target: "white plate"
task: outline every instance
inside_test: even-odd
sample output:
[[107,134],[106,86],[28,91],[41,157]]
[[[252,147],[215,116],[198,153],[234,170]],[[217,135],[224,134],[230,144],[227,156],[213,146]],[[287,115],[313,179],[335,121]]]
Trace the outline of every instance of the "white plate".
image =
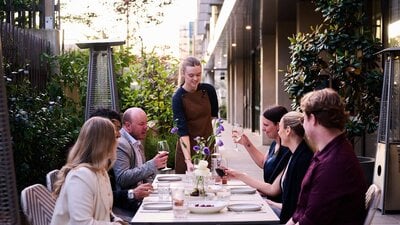
[[191,202],[188,208],[189,208],[190,212],[200,214],[219,213],[222,209],[226,207],[226,203],[225,202],[217,201],[200,201],[196,202]]
[[238,204],[234,204],[228,205],[228,210],[238,212],[253,211],[257,211],[261,210],[262,206],[257,204],[243,203],[236,203]]
[[234,194],[252,194],[256,193],[256,189],[247,187],[233,187],[235,188],[231,188],[231,193]]
[[156,179],[159,181],[180,181],[183,179],[179,176],[161,176]]
[[172,208],[172,203],[170,202],[156,202],[152,203],[143,203],[143,209],[148,210],[171,210]]

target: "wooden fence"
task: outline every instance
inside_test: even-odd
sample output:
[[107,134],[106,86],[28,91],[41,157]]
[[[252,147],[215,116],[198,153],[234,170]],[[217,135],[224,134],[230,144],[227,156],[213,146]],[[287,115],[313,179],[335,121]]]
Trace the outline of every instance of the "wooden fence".
[[46,86],[47,76],[50,69],[47,64],[43,60],[43,53],[50,54],[50,42],[37,37],[28,29],[22,29],[9,24],[0,22],[0,27],[1,39],[3,46],[3,53],[5,68],[5,74],[15,82],[18,82],[25,77],[28,77],[32,85],[39,90],[43,90]]
[[22,1],[10,0],[3,0],[0,4],[0,22],[8,23],[21,28],[34,29],[45,29],[45,13],[46,7],[50,7],[50,12],[53,12],[52,15],[47,15],[54,18],[54,28],[59,29],[60,25],[60,0],[52,0],[51,3],[46,6],[45,0],[26,0]]

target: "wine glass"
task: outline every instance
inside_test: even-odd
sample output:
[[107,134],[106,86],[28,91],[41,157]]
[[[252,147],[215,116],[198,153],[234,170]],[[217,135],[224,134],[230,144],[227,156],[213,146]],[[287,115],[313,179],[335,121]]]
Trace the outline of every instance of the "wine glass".
[[225,172],[225,170],[227,167],[226,159],[222,158],[219,158],[217,162],[217,165],[215,170],[218,176],[220,176],[222,178],[226,175]]
[[227,183],[227,179],[225,170],[228,168],[227,161],[227,160],[223,158],[219,158],[217,162],[217,167],[215,169],[216,172],[221,179],[222,180],[222,184],[226,184]]
[[238,151],[238,147],[237,143],[241,138],[243,134],[243,128],[240,124],[236,123],[233,125],[232,132],[232,137],[235,143],[235,151]]
[[[169,153],[170,149],[169,151],[169,146],[166,140],[160,140],[162,141],[158,141],[157,146],[157,150],[159,154]],[[164,171],[171,170],[171,168],[168,168],[168,164],[166,167],[161,170]]]

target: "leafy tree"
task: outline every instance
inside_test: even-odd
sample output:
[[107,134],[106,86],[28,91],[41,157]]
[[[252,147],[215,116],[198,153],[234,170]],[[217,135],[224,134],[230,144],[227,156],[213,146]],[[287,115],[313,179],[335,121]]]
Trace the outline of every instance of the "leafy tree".
[[[154,52],[146,53],[142,52],[141,56],[132,57],[128,60],[124,61],[121,59],[127,59],[127,57],[120,57],[124,54],[128,52],[124,52],[116,53],[114,58],[116,66],[114,67],[119,74],[117,80],[121,106],[121,110],[124,110],[130,107],[135,106],[143,108],[148,115],[148,120],[156,122],[156,129],[159,134],[168,134],[170,129],[173,125],[172,120],[172,95],[176,87],[177,75],[177,70],[178,60],[168,56],[157,56]],[[125,67],[125,71],[120,70]],[[125,66],[129,63],[129,67]]]
[[[63,24],[69,23],[78,24],[82,24],[90,30],[85,33],[87,39],[108,39],[112,30],[121,29],[121,22],[126,22],[126,41],[128,46],[138,41],[136,33],[141,24],[159,24],[164,15],[164,7],[171,4],[173,0],[165,0],[161,1],[157,0],[97,0],[95,5],[92,1],[84,1],[78,2],[72,1],[61,3],[61,11],[65,13],[61,18]],[[109,21],[116,21],[114,27],[109,27],[104,25],[104,20]],[[79,11],[76,10],[76,5],[80,3]]]
[[347,125],[347,131],[350,138],[374,132],[378,127],[379,107],[382,85],[382,74],[379,63],[379,55],[375,55],[383,48],[381,42],[375,39],[370,28],[366,23],[367,19],[364,13],[363,0],[342,0],[334,1],[314,0],[313,2],[316,6],[316,11],[321,13],[323,17],[323,22],[313,28],[310,33],[298,33],[289,39],[290,43],[291,62],[284,79],[285,89],[292,99],[292,108],[298,108],[301,97],[309,91],[326,87],[332,87],[341,95],[346,103],[346,109],[350,112],[351,120]]
[[[75,141],[84,120],[84,113],[89,55],[87,50],[77,50],[67,52],[59,56],[53,56],[45,55],[44,59],[48,60],[53,66],[54,73],[50,77],[46,91],[40,92],[33,89],[25,77],[13,80],[11,74],[17,73],[6,69],[7,91],[10,127],[12,137],[17,179],[17,187],[20,192],[25,187],[35,183],[45,183],[45,177],[46,173],[56,168],[60,168],[65,162],[67,150]],[[174,90],[177,71],[177,60],[168,56],[159,57],[154,52],[137,55],[132,54],[129,49],[123,48],[114,52],[114,67],[117,74],[117,87],[120,97],[120,107],[122,111],[131,106],[140,106],[147,112],[149,120],[157,121],[150,131],[145,142],[146,154],[151,157],[157,154],[155,146],[159,139],[167,139],[172,151],[169,158],[169,167],[173,167],[174,158],[173,147],[176,142],[176,136],[169,133],[172,124],[172,110],[171,101]],[[8,68],[15,68],[10,65],[4,65]],[[132,83],[136,84],[132,90]]]
[[[136,37],[135,34],[141,23],[150,24],[160,24],[163,17],[165,16],[163,11],[164,7],[170,5],[172,2],[172,0],[125,0],[115,1],[114,6],[114,10],[120,15],[125,17],[127,32],[126,38],[127,46],[130,46],[130,40],[135,41]],[[129,15],[136,15],[133,18],[133,22]],[[122,17],[119,21],[123,21]]]
[[49,92],[52,96],[58,95],[65,96],[72,100],[73,104],[72,108],[73,107],[82,112],[83,112],[86,103],[87,79],[88,74],[89,54],[89,50],[86,49],[82,50],[72,50],[58,56],[54,56],[46,55],[44,56],[53,68],[59,68],[55,70],[51,76],[53,81],[49,83],[47,88]]
[[65,162],[67,150],[76,139],[82,121],[79,113],[74,107],[68,107],[68,105],[72,105],[67,98],[61,95],[50,96],[49,91],[39,92],[32,87],[26,78],[17,83],[6,73],[7,79],[6,85],[9,114],[10,128],[12,139],[18,192],[25,187],[37,183],[45,183],[45,177],[48,172],[56,168],[60,168]]

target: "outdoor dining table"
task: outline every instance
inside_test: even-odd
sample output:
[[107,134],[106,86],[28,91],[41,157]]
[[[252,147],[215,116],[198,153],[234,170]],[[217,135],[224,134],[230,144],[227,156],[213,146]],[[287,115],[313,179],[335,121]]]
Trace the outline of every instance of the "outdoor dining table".
[[[149,210],[142,207],[149,202],[150,204],[160,202],[156,192],[157,192],[157,188],[155,188],[155,193],[143,199],[144,201],[131,221],[132,224],[202,224],[279,224],[279,219],[271,208],[257,191],[250,193],[232,193],[229,200],[228,206],[236,204],[244,204],[259,205],[261,209],[252,211],[244,210],[246,211],[228,210],[229,207],[225,207],[221,211],[214,213],[195,213],[189,212],[185,218],[175,218],[172,209],[166,210]],[[171,189],[184,186],[186,177],[180,174],[158,174],[153,183],[153,187],[157,187],[159,182],[166,182],[170,183]],[[231,190],[250,187],[238,180],[228,180],[228,184],[224,184],[224,188],[228,188]],[[173,178],[178,176],[182,179],[161,179],[164,178]]]

